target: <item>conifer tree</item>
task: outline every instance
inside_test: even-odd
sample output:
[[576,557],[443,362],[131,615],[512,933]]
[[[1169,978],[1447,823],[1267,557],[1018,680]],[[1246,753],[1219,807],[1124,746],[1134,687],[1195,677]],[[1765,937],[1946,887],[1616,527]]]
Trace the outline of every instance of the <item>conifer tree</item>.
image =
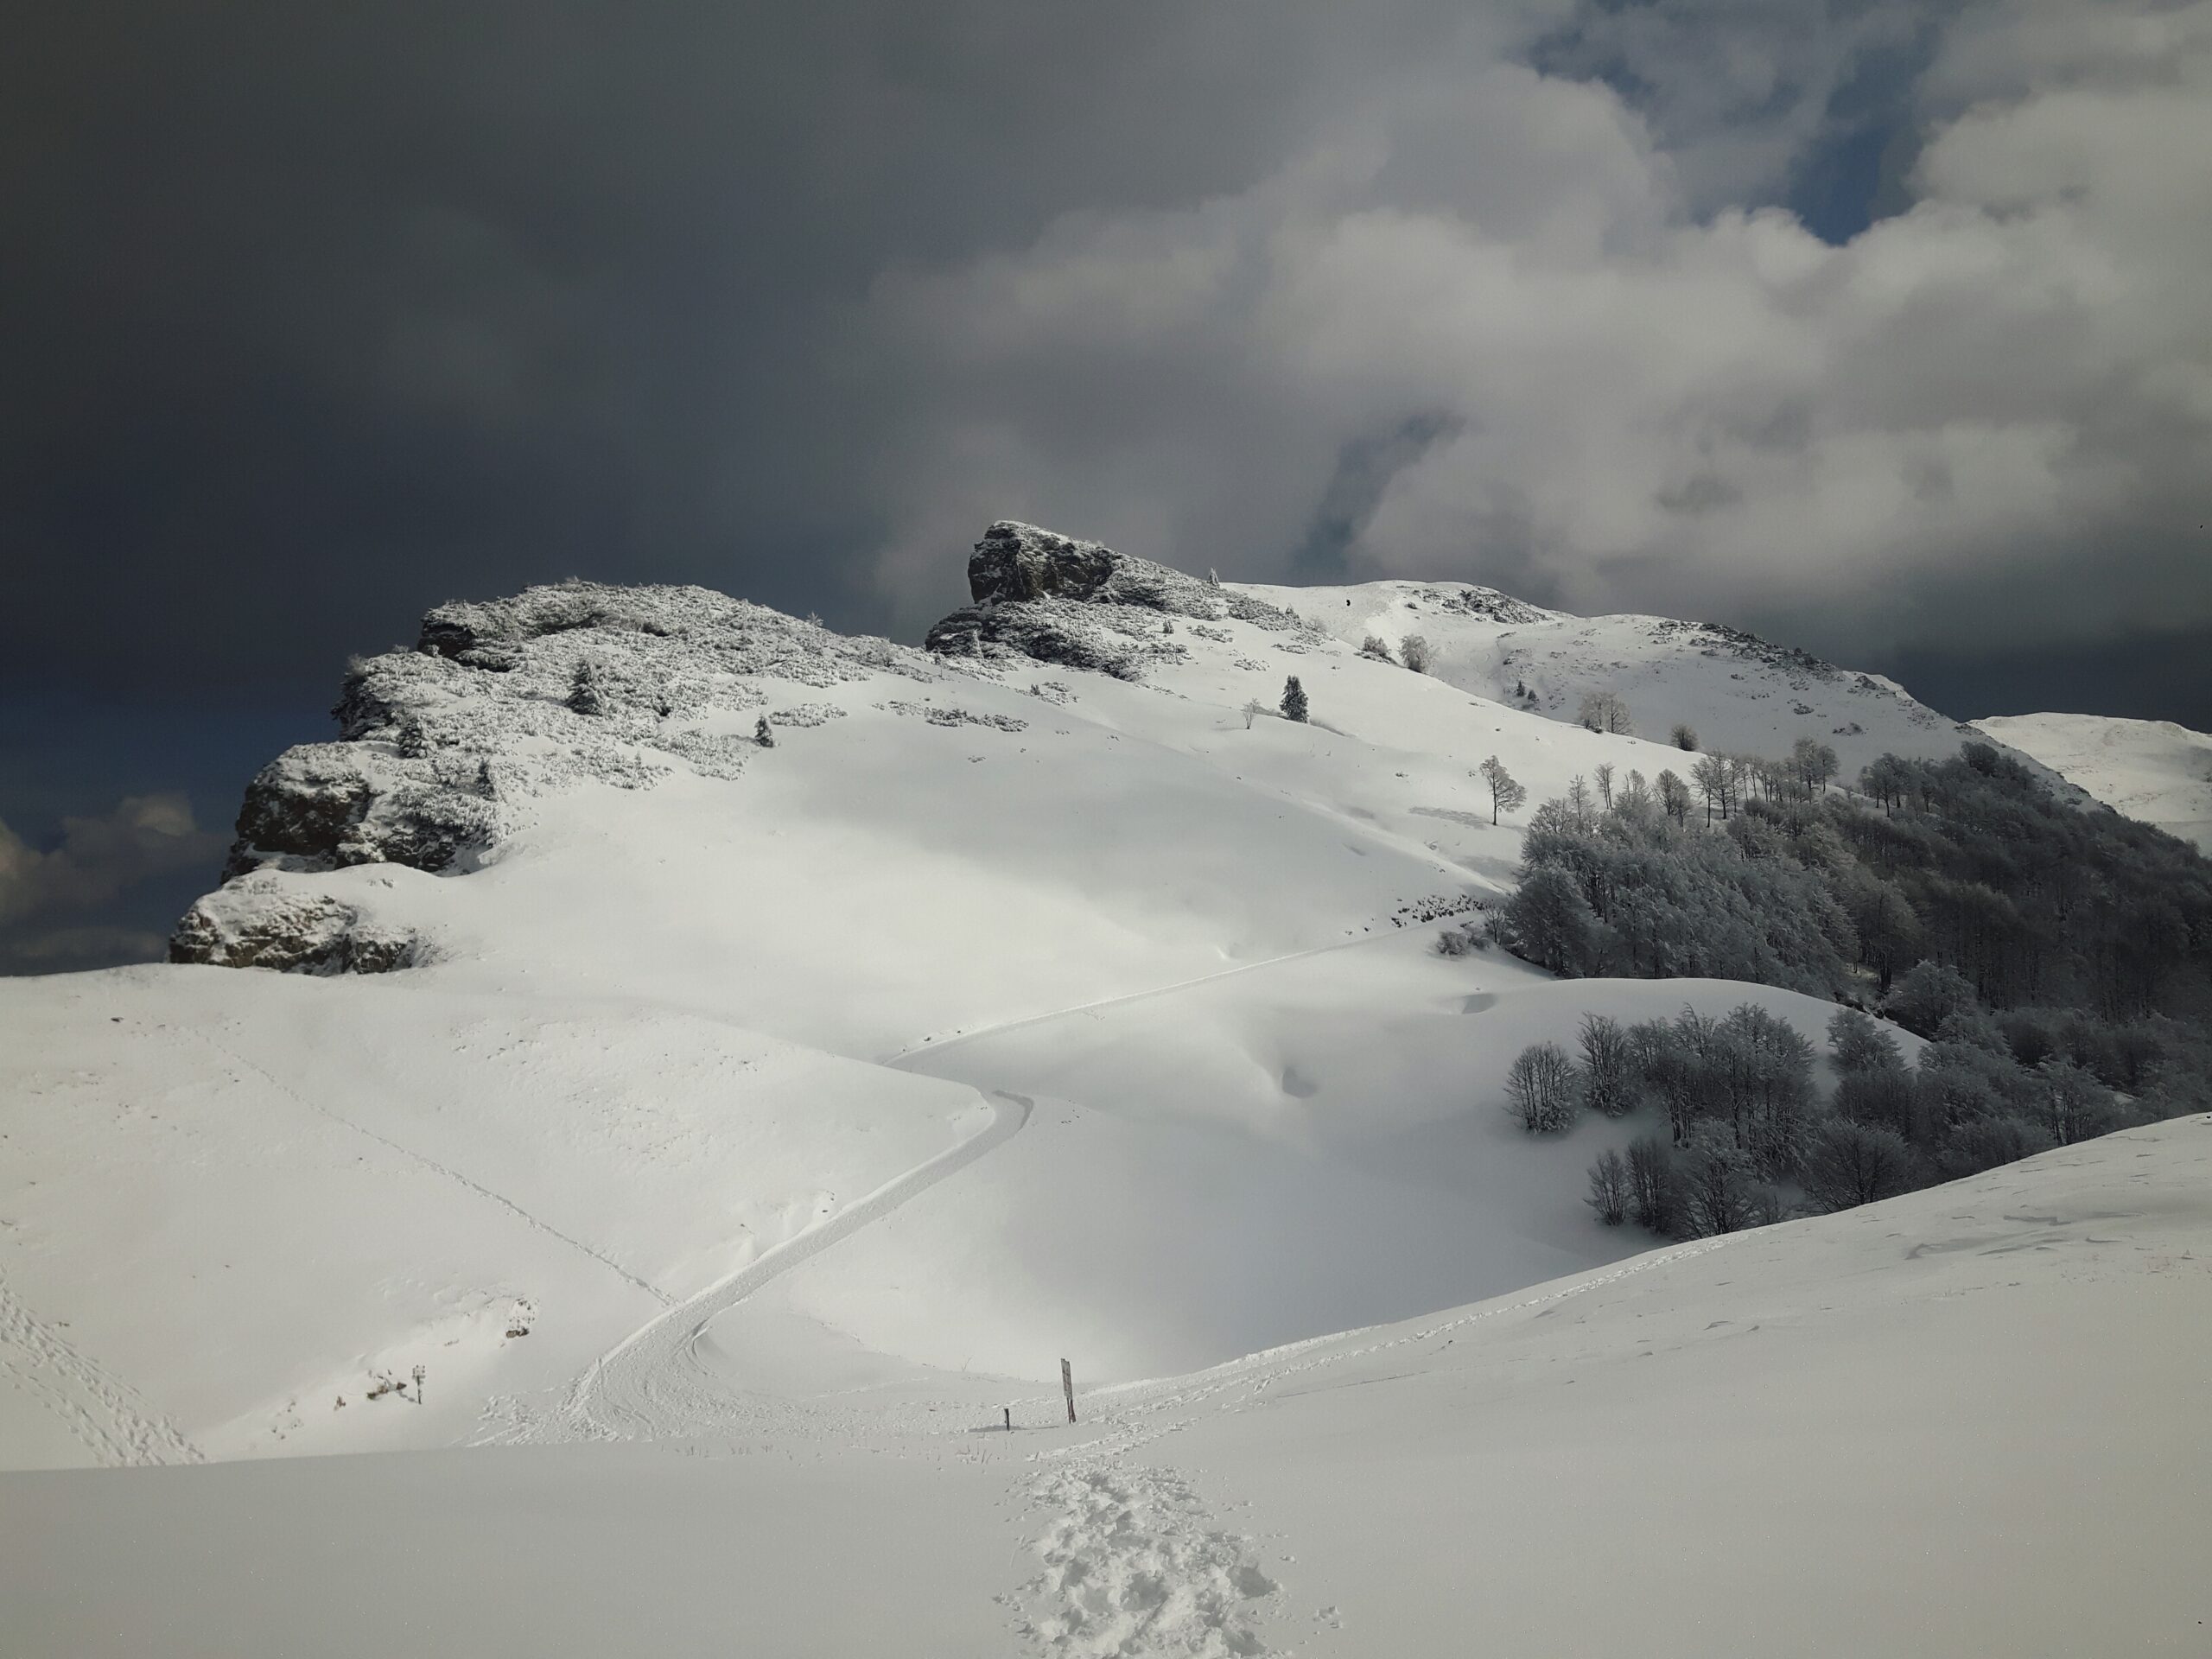
[[567,706],[575,714],[590,716],[602,715],[608,712],[610,702],[596,665],[590,658],[578,660],[574,671]]
[[1285,717],[1294,721],[1306,722],[1309,717],[1308,700],[1298,677],[1293,676],[1287,678],[1281,702],[1281,709]]

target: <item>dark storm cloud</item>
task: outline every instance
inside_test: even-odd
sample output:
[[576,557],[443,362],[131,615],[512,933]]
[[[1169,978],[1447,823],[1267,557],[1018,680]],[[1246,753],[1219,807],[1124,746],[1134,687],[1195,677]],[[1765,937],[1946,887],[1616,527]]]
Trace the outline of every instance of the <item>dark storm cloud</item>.
[[702,579],[791,605],[880,612],[859,564],[887,510],[868,478],[872,390],[840,378],[837,328],[877,270],[1017,241],[1071,202],[1122,211],[1240,184],[1287,143],[1322,98],[1417,51],[1432,29],[1415,8],[1351,22],[1326,6],[807,7],[49,7],[12,40],[0,97],[9,205],[0,303],[13,322],[0,349],[0,507],[14,573],[3,633],[10,677],[73,672],[83,640],[55,620],[97,611],[107,673],[152,683],[327,679],[346,647],[380,646],[436,597],[569,574]]

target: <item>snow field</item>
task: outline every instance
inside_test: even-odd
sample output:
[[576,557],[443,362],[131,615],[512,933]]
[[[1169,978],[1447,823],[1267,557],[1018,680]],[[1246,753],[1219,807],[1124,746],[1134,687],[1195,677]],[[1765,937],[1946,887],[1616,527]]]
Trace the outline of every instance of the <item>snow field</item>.
[[632,1648],[644,1630],[662,1651],[1190,1654],[1643,1651],[1667,1659],[1723,1652],[2069,1655],[2201,1651],[2211,1467],[2196,1419],[2212,1346],[2212,1118],[2130,1131],[1859,1211],[1667,1249],[1468,1307],[1251,1356],[1196,1376],[1081,1394],[1082,1423],[1058,1424],[1056,1395],[1016,1405],[1019,1433],[975,1411],[955,1427],[709,1437],[685,1445],[545,1446],[448,1455],[267,1461],[116,1475],[0,1474],[0,1593],[14,1653],[593,1654]]
[[2056,713],[1985,718],[1974,722],[1980,731],[2027,754],[2121,814],[2149,823],[2212,854],[2212,737],[2171,722]]

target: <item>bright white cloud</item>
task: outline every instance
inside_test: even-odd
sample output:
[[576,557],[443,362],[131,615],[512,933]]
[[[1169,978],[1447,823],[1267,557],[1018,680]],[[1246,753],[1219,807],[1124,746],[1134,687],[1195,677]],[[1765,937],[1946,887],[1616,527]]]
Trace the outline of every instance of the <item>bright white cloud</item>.
[[[1022,248],[878,282],[866,336],[887,387],[908,387],[882,507],[906,533],[885,556],[880,579],[918,609],[941,588],[941,550],[1000,513],[1031,514],[1149,553],[1257,577],[1286,570],[1346,448],[1421,418],[1446,435],[1391,480],[1346,555],[1354,572],[1484,579],[1581,607],[1814,619],[1804,632],[1830,647],[1942,632],[1899,611],[1972,591],[1977,619],[2029,638],[2212,615],[2201,534],[2212,461],[2212,170],[2195,162],[2212,143],[2212,5],[2101,7],[2094,30],[2060,6],[1977,7],[1953,19],[1929,54],[1913,206],[1834,248],[1775,207],[1707,210],[1722,110],[1639,115],[1603,82],[1538,73],[1498,56],[1428,67],[1315,132],[1301,152],[1246,189],[1170,212],[1067,215]],[[1901,9],[1871,7],[1821,55],[1791,59],[1758,30],[1726,66],[1732,99],[1833,82],[1852,54],[1906,29]],[[2035,588],[2041,574],[2093,556],[2098,575],[2056,601]]]

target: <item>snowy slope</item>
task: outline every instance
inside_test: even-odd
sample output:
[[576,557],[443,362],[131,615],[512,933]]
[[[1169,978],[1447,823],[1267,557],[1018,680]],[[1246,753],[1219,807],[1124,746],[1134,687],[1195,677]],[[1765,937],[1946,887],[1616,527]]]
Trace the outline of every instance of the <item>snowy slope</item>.
[[[1510,962],[1431,955],[1437,922],[1510,889],[1521,832],[1495,824],[1472,767],[1496,753],[1540,802],[1602,760],[1654,775],[1680,753],[1637,738],[1599,735],[1379,661],[1253,597],[1123,560],[1086,599],[986,600],[949,620],[967,655],[855,640],[702,590],[558,588],[430,614],[422,650],[372,659],[346,687],[340,741],[280,757],[250,792],[233,880],[186,918],[178,947],[200,961],[391,969],[307,976],[181,966],[0,985],[1,1465],[658,1433],[786,1417],[826,1391],[870,1390],[867,1409],[917,1410],[1046,1380],[1073,1344],[1094,1381],[1157,1372],[1504,1290],[1636,1249],[1581,1211],[1577,1173],[1618,1124],[1532,1144],[1503,1128],[1496,1084],[1512,1053],[1599,1005],[1639,1014],[1760,1000],[1816,1035],[1827,1007],[1737,985],[1557,986]],[[1294,672],[1312,696],[1311,725],[1268,713]],[[368,1389],[429,1370],[423,1405]],[[1087,545],[1048,539],[1085,569]]]
[[1955,753],[1965,728],[1917,702],[1885,677],[1848,671],[1724,626],[1631,614],[1586,618],[1535,607],[1484,587],[1385,580],[1344,588],[1241,587],[1255,598],[1289,608],[1355,648],[1371,634],[1400,652],[1408,635],[1423,635],[1434,654],[1430,673],[1466,690],[1562,721],[1574,721],[1585,695],[1611,690],[1627,701],[1637,734],[1664,742],[1677,722],[1692,727],[1704,751],[1779,758],[1802,735],[1834,747],[1847,781],[1882,753],[1936,760]]
[[2124,1133],[1850,1213],[1674,1248],[1457,1310],[1255,1355],[1203,1374],[1081,1396],[1082,1423],[1065,1426],[1057,1394],[1014,1402],[1014,1434],[983,1409],[868,1425],[839,1417],[671,1446],[547,1447],[124,1471],[0,1475],[0,1620],[22,1659],[90,1653],[578,1656],[631,1651],[952,1655],[1567,1653],[2015,1656],[2203,1652],[2212,1457],[2202,1427],[2202,1383],[2212,1354],[2212,1121],[2198,1117]]
[[1987,717],[1974,722],[1977,728],[2042,763],[2123,815],[2149,823],[2212,854],[2212,737],[2171,722],[2081,715],[2046,713],[2024,715]]

